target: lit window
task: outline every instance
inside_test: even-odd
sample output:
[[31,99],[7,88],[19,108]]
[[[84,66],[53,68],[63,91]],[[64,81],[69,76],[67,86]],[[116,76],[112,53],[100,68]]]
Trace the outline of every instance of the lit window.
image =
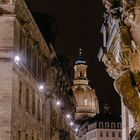
[[87,106],[87,100],[88,99],[84,98],[84,105]]

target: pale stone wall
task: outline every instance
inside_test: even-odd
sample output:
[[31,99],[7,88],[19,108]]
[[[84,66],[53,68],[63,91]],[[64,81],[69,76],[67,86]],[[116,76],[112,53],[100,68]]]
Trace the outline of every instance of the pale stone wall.
[[10,16],[0,16],[0,77],[1,75],[0,82],[0,139],[3,140],[10,140],[11,134],[11,117],[12,99],[12,72],[13,66],[12,62],[13,50],[13,41],[14,35],[13,37],[14,31],[14,17]]
[[[33,136],[35,140],[36,139],[39,138],[37,139],[43,140],[44,136],[44,132],[43,134],[45,128],[44,121],[44,112],[43,107],[45,103],[45,96],[39,90],[36,83],[34,83],[33,79],[26,75],[20,71],[16,72],[13,72],[13,94],[12,113],[12,136],[13,136],[11,140],[18,140],[18,131],[20,131],[22,140],[23,140],[27,139],[25,137],[26,133],[28,135],[28,139],[32,139]],[[19,83],[22,82],[21,102],[19,105]],[[27,88],[29,88],[29,105],[27,109],[26,105],[27,103],[26,91]],[[35,112],[33,113],[33,95],[34,93],[35,101]],[[40,101],[39,108],[38,107],[38,101]]]

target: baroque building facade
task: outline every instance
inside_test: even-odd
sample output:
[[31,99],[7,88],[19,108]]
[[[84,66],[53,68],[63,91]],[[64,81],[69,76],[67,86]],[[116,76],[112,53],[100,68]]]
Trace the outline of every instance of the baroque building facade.
[[[0,14],[1,12],[0,21],[0,76],[1,74],[0,84],[0,139],[5,140],[65,140],[66,137],[69,140],[74,138],[74,132],[65,116],[66,112],[71,112],[71,116],[75,110],[75,99],[70,89],[71,87],[69,75],[66,71],[65,63],[64,59],[59,59],[56,55],[54,50],[49,43],[47,44],[34,19],[25,1],[23,0],[19,0],[15,1],[11,0],[4,0],[0,2]],[[61,105],[56,101],[60,100],[62,103]]]
[[140,14],[139,10],[140,4],[139,0],[103,0],[103,4],[105,5],[106,11],[104,14],[104,22],[102,26],[101,31],[103,35],[103,46],[100,50],[98,56],[100,61],[104,63],[106,67],[106,70],[110,76],[114,79],[114,86],[116,90],[121,97],[122,103],[122,139],[125,140],[129,139],[140,140],[140,101],[139,97],[140,71],[140,36],[139,34]]

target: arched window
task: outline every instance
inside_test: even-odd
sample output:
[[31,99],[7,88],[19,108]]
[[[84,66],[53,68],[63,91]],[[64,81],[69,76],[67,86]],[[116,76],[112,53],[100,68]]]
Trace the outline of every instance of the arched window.
[[105,128],[109,128],[109,122],[106,122],[105,124]]
[[114,129],[116,128],[114,121],[112,124],[111,122],[111,128]]
[[84,76],[82,76],[82,71],[80,71],[80,78]]

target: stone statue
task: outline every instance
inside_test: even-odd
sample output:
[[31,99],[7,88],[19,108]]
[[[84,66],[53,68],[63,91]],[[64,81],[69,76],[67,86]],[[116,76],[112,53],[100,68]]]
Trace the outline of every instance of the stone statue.
[[[134,140],[140,140],[140,88],[140,31],[140,0],[122,0],[121,2],[119,6],[118,5],[117,1],[115,0],[103,0],[103,3],[107,9],[108,15],[113,15],[112,12],[118,8],[116,7],[122,6],[122,12],[123,13],[118,16],[108,16],[109,19],[104,19],[107,20],[112,20],[113,23],[116,20],[118,20],[120,24],[115,38],[119,43],[119,52],[120,58],[119,56],[120,61],[119,66],[119,71],[121,72],[117,72],[118,66],[117,68],[117,63],[115,63],[115,54],[112,53],[114,52],[107,52],[104,54],[104,58],[102,60],[106,66],[107,67],[107,71],[112,78],[115,79],[114,84],[115,89],[120,96],[124,104],[127,108],[135,121],[135,124],[133,133],[129,133],[131,134],[129,138],[129,139]],[[111,56],[112,59],[108,58],[109,54],[113,55]],[[132,42],[136,43],[135,44],[134,46]],[[115,14],[117,13],[116,11]],[[116,47],[114,44],[113,45]]]
[[138,92],[136,88],[137,84],[137,82],[135,78],[135,74],[133,74],[129,69],[125,71],[115,80],[114,85],[114,86],[116,90],[119,94],[120,95],[122,100],[123,100],[124,105],[126,106],[133,117],[135,121],[136,134],[135,135],[135,140],[140,140],[140,101]]

